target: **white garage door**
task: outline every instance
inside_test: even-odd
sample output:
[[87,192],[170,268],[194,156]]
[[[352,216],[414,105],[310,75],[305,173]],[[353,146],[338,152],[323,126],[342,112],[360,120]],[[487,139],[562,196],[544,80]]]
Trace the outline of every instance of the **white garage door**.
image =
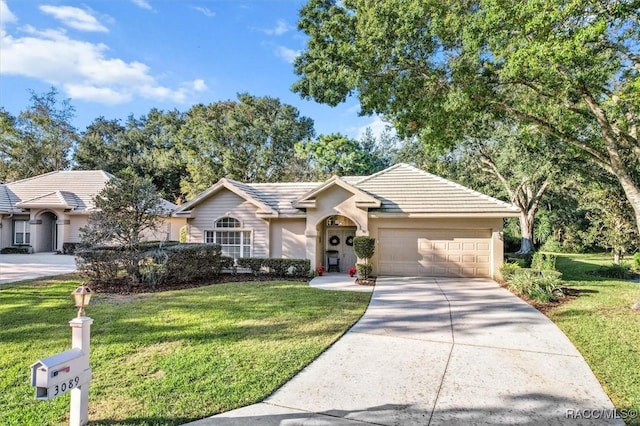
[[379,274],[395,276],[433,276],[456,277],[490,277],[490,264],[491,230],[433,229],[379,229],[379,243],[377,249],[379,253]]

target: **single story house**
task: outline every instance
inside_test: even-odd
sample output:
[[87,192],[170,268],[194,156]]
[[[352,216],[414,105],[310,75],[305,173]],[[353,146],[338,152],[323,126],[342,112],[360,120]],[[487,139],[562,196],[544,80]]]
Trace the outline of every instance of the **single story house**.
[[372,261],[376,275],[412,276],[494,277],[503,262],[502,230],[504,217],[518,217],[520,211],[514,206],[406,164],[398,164],[370,176],[348,177],[333,177],[324,182],[308,183],[243,183],[224,178],[176,210],[173,216],[187,219],[187,242],[219,243],[226,254],[235,258],[244,257],[308,258],[315,269],[319,264],[336,271],[346,272],[357,260],[353,250],[353,237],[359,234],[376,238],[376,251]]
[[[57,171],[5,184],[0,185],[0,249],[11,246],[31,245],[33,252],[43,252],[62,251],[64,242],[80,242],[79,230],[88,223],[89,213],[95,208],[92,200],[114,176],[101,170],[88,171]],[[147,239],[178,239],[180,226],[184,225],[184,220],[168,218],[154,235],[149,235]],[[178,209],[176,205],[165,200],[163,206],[168,213]]]

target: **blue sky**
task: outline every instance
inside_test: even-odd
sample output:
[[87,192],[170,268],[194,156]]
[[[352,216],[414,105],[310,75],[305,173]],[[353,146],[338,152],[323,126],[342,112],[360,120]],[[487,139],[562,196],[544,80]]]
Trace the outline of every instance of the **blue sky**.
[[377,133],[385,126],[377,117],[358,117],[359,105],[355,98],[335,108],[303,100],[289,89],[296,79],[292,64],[293,58],[305,47],[305,35],[297,31],[298,10],[306,3],[301,0],[57,0],[0,0],[0,106],[15,115],[29,105],[30,89],[42,94],[54,85],[61,93],[61,98],[69,98],[76,111],[75,126],[81,131],[98,116],[125,120],[131,114],[139,117],[153,108],[186,110],[196,103],[209,103],[236,98],[237,93],[246,92],[252,95],[277,97],[283,102],[297,107],[301,114],[314,120],[317,134],[340,132],[355,138],[369,126]]

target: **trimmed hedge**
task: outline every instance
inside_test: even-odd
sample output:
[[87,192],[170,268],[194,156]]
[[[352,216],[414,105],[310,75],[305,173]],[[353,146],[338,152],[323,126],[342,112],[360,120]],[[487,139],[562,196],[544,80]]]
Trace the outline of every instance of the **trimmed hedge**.
[[[76,257],[78,261],[78,269],[94,282],[114,284],[118,282],[123,277],[127,277],[130,282],[147,285],[153,288],[160,284],[181,283],[198,280],[207,280],[217,277],[224,268],[231,268],[233,264],[233,259],[223,256],[220,246],[208,244],[184,244],[151,242],[140,246],[133,250],[129,250],[121,247],[95,247],[88,249],[80,249],[76,251]],[[131,265],[136,266],[135,271],[131,271]]]
[[30,246],[14,246],[6,247],[1,250],[0,249],[0,254],[28,254],[32,253],[32,246],[28,245]]
[[185,282],[206,279],[210,279],[219,276],[223,269],[232,267],[233,263],[233,259],[222,255],[222,251],[220,246],[211,244],[198,243],[196,244],[183,244],[173,245],[162,250],[166,255],[166,259],[163,264],[164,268],[162,282]]
[[63,243],[62,252],[64,254],[73,255],[78,248],[80,247],[80,243],[72,242],[65,242]]
[[121,284],[125,277],[128,284],[142,284],[154,288],[161,284],[166,285],[197,281],[208,281],[216,278],[225,270],[236,272],[236,266],[250,269],[255,276],[268,270],[271,275],[281,277],[307,277],[311,266],[308,259],[257,258],[240,258],[235,265],[233,259],[222,255],[221,247],[213,244],[197,244],[159,243],[155,242],[142,245],[131,251],[121,247],[100,247],[77,249],[76,254],[78,269],[94,282],[110,284]]
[[237,265],[238,267],[250,269],[253,274],[257,276],[262,271],[268,270],[272,275],[280,277],[307,277],[311,268],[311,262],[307,259],[266,258],[255,258],[241,258],[237,259]]

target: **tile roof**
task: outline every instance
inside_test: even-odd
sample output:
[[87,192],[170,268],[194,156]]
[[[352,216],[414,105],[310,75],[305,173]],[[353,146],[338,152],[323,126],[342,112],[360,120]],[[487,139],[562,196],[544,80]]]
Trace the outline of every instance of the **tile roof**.
[[[488,214],[510,216],[516,215],[520,211],[513,205],[488,196],[448,180],[421,170],[406,164],[401,163],[369,176],[348,176],[340,179],[345,182],[379,200],[381,204],[379,208],[370,208],[368,211],[382,213],[451,215],[462,214]],[[232,184],[239,190],[282,215],[304,215],[304,211],[294,207],[295,202],[328,182],[291,183],[241,183],[226,178],[226,182]],[[194,203],[188,203],[187,209],[178,209],[186,211],[207,197],[204,197]]]
[[397,164],[376,174],[363,178],[353,184],[358,188],[368,192],[381,200],[380,212],[390,213],[519,213],[518,208],[508,203],[483,194],[438,176],[429,173],[406,164]]
[[[92,198],[103,189],[107,181],[115,177],[110,174],[100,170],[91,170],[87,171],[57,171],[5,184],[0,185],[0,213],[9,213],[20,212],[22,208],[41,208],[46,207],[71,209],[77,213],[86,213],[94,207]],[[162,207],[166,210],[175,210],[178,206],[163,199]]]

